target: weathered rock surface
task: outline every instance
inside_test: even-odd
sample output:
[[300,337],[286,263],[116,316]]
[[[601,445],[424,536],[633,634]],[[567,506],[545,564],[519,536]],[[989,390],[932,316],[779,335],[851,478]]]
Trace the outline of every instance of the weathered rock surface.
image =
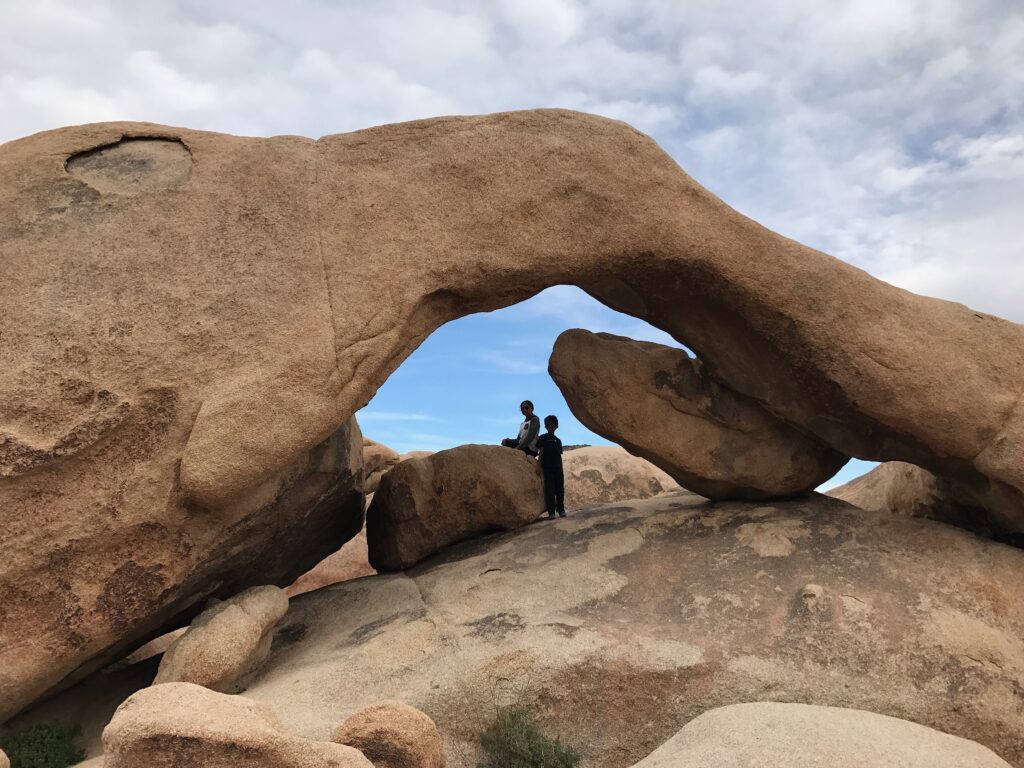
[[0,750],[0,768],[11,768],[10,762],[6,754],[3,750]]
[[275,626],[288,610],[289,601],[285,591],[272,585],[252,588],[226,601],[218,603],[200,614],[180,637],[175,640],[163,655],[154,684],[177,682],[193,683],[217,691],[228,693],[236,692],[239,680],[256,669],[265,659],[269,652]]
[[909,720],[982,743],[1016,766],[1024,766],[1020,713],[1024,700],[1024,603],[1019,598],[1024,552],[932,521],[871,514],[821,495],[768,504],[708,501],[680,492],[626,505],[602,507],[456,546],[408,572],[340,584],[294,599],[270,658],[242,695],[270,704],[291,729],[309,738],[326,739],[341,718],[383,698],[401,698],[435,720],[451,764],[474,767],[476,735],[492,721],[496,706],[515,703],[529,707],[549,730],[582,752],[585,764],[602,768],[629,765],[645,757],[697,715],[718,706],[766,699],[863,709]]
[[667,474],[649,462],[631,454],[619,446],[584,446],[563,453],[563,467],[565,475],[565,504],[567,511],[594,504],[647,498],[678,487],[677,483]]
[[400,701],[384,701],[361,710],[350,717],[333,732],[331,740],[357,749],[365,755],[376,768],[444,768],[446,763],[439,733],[433,721],[422,712]]
[[330,555],[296,580],[285,592],[291,597],[321,588],[328,585],[376,574],[376,570],[369,564],[367,539],[364,527],[356,537],[345,543],[339,551]]
[[699,716],[648,757],[636,764],[634,768],[794,768],[1010,768],[1009,764],[985,747],[911,722],[858,710],[787,703],[764,702],[740,704],[714,709]]
[[658,466],[685,488],[712,499],[760,499],[810,492],[844,465],[847,458],[820,441],[775,418],[754,400],[738,395],[712,379],[704,365],[677,348],[576,329],[563,332],[557,339],[549,363],[549,370],[574,415],[587,427]]
[[489,531],[514,529],[534,521],[543,510],[543,484],[535,462],[518,450],[488,445],[463,445],[421,458],[403,461],[384,476],[367,511],[366,529],[370,564],[378,571],[392,571],[405,569],[449,544]]
[[[205,598],[211,584],[229,594],[254,583],[245,568],[258,563],[258,582],[282,583],[285,569],[304,570],[356,532],[336,510],[345,493],[333,472],[310,484],[336,432],[431,331],[456,317],[510,305],[554,284],[577,284],[607,304],[661,327],[698,354],[712,377],[848,456],[913,462],[968,489],[1006,530],[1024,531],[1024,327],[950,303],[916,296],[776,234],[735,212],[688,177],[652,140],[620,122],[557,109],[397,124],[313,141],[297,137],[247,138],[141,123],[105,123],[45,132],[0,146],[0,307],[0,549],[0,594],[13,595],[0,610],[0,718],[153,633],[174,613]],[[298,529],[310,535],[290,553],[276,548]]]
[[902,462],[886,462],[845,484],[829,490],[826,494],[867,510],[876,512],[934,519],[968,529],[988,536],[1003,539],[1024,547],[1024,535],[1001,531],[998,525],[993,525],[988,512],[976,506],[976,502],[958,488],[955,483],[949,483],[918,466]]
[[176,768],[180,766],[201,766],[205,768],[372,768],[372,764],[357,750],[339,744],[306,740],[287,733],[266,706],[238,697],[221,694],[187,683],[169,683],[148,688],[133,695],[118,709],[103,735],[105,768]]
[[368,494],[375,492],[384,473],[400,462],[403,458],[397,452],[382,444],[364,437],[363,446],[364,479],[363,484],[364,492]]

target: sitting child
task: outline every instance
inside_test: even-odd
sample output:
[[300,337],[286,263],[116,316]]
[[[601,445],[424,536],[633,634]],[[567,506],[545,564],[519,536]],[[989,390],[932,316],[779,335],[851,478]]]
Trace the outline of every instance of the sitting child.
[[558,418],[553,415],[547,415],[544,420],[544,426],[547,431],[537,439],[537,446],[539,451],[538,466],[543,475],[545,502],[545,507],[549,518],[554,519],[556,511],[561,518],[566,516],[564,505],[564,478],[562,462],[562,443],[554,433],[558,426]]

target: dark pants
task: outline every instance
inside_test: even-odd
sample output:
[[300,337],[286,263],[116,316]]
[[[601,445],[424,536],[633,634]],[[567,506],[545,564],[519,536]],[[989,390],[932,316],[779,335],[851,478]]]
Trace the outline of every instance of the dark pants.
[[543,476],[545,503],[545,507],[549,515],[553,515],[556,511],[561,516],[565,516],[564,497],[564,477],[563,470],[560,466],[553,468],[542,467]]

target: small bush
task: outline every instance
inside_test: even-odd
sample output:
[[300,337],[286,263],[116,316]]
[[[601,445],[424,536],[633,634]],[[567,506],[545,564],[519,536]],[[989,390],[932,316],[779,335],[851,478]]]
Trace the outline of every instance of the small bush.
[[580,757],[576,752],[556,739],[552,740],[543,733],[525,708],[513,707],[500,711],[494,723],[480,735],[480,742],[486,757],[477,768],[574,768]]
[[12,768],[66,768],[84,760],[84,752],[76,746],[75,740],[80,734],[81,730],[78,725],[70,725],[56,721],[35,724],[6,734],[0,734],[0,748],[8,755]]

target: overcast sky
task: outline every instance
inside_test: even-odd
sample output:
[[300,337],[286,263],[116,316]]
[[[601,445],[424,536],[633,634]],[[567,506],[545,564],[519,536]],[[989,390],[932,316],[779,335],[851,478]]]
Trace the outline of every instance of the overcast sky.
[[[544,106],[575,108],[622,119],[650,134],[694,177],[739,210],[786,235],[838,256],[898,285],[1024,322],[1024,240],[1020,235],[1024,194],[1024,4],[1018,0],[596,0],[509,0],[505,2],[198,2],[0,1],[0,142],[64,124],[131,118],[248,135],[300,134],[313,137],[393,121]],[[444,369],[446,354],[472,347],[458,336],[460,326],[474,339],[483,323],[513,323],[522,338],[541,338],[573,325],[658,336],[596,306],[570,289],[555,289],[529,305],[538,325],[524,325],[521,315],[460,320],[434,342],[435,365]],[[504,336],[476,355],[482,372],[464,371],[473,388],[519,376],[516,392],[542,386],[543,372],[522,373],[520,363],[537,369],[549,349],[524,351]],[[381,391],[398,386],[401,409],[372,404],[398,432],[401,413],[437,419],[450,407],[416,401],[416,385],[395,380]],[[461,433],[425,429],[437,439],[396,446],[433,448],[453,439],[486,437],[482,423]],[[507,410],[514,420],[518,399]]]

